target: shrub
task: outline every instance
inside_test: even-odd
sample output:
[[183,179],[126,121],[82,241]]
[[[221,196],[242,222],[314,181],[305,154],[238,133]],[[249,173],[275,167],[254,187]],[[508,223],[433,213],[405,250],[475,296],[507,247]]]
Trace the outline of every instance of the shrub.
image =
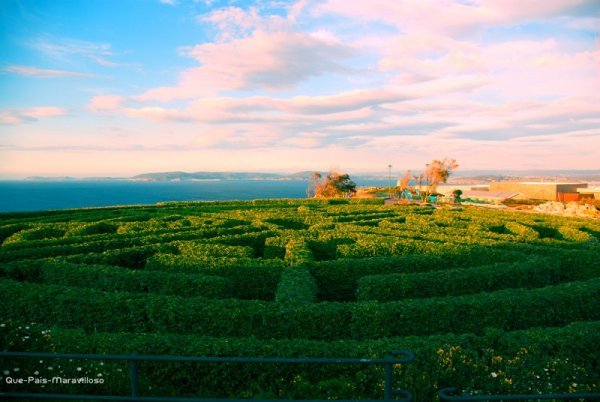
[[566,240],[579,242],[596,241],[598,240],[589,233],[585,232],[574,227],[563,225],[558,228],[558,231],[562,238]]
[[534,241],[539,239],[539,233],[533,229],[529,227],[519,223],[515,222],[506,222],[504,225],[507,230],[516,235],[520,238],[526,241]]
[[354,337],[362,339],[419,334],[482,332],[485,327],[492,327],[513,330],[539,326],[561,326],[575,321],[600,319],[600,279],[593,279],[582,282],[572,282],[533,290],[521,289],[510,289],[465,296],[454,296],[425,299],[411,299],[400,301],[383,303],[371,302],[356,303],[353,307],[352,316],[352,332]]
[[21,281],[68,286],[92,288],[105,291],[119,291],[174,295],[189,297],[223,298],[230,297],[230,282],[225,278],[217,276],[184,274],[165,272],[148,272],[128,270],[112,266],[75,264],[61,261],[28,260],[8,264],[0,265],[0,276],[6,277]]
[[284,261],[267,260],[256,258],[241,258],[185,256],[157,253],[148,259],[145,269],[151,271],[161,271],[220,276],[227,278],[230,284],[230,293],[232,297],[244,299],[272,300],[281,275],[282,270],[285,265]]
[[352,303],[316,303],[293,306],[283,309],[276,303],[234,299],[222,300],[114,292],[107,293],[89,289],[20,283],[7,280],[0,281],[0,294],[4,301],[5,313],[7,317],[71,327],[83,328],[87,331],[107,331],[117,327],[126,332],[162,332],[217,336],[254,336],[260,338],[296,338],[329,340],[340,339],[376,339],[381,337],[474,332],[480,333],[485,327],[496,327],[509,330],[541,326],[564,325],[574,321],[600,319],[600,278],[583,282],[575,282],[533,290],[513,289],[475,295],[411,300],[383,303],[370,302]]
[[67,231],[66,236],[83,236],[105,234],[111,234],[116,233],[118,227],[115,223],[111,222],[103,221],[92,223]]
[[316,300],[317,287],[314,279],[306,269],[297,267],[299,268],[288,268],[283,271],[281,277],[275,296],[275,301],[287,306],[295,306],[315,302]]
[[[411,298],[423,298],[441,296],[460,295],[511,288],[525,288],[529,289],[569,281],[588,279],[595,276],[600,276],[600,263],[582,259],[578,261],[576,265],[571,265],[571,258],[565,258],[564,262],[557,259],[534,257],[518,263],[503,263],[484,266],[458,269],[450,269],[422,273],[378,275],[361,277],[358,282],[357,300],[376,300],[381,302]],[[576,258],[582,253],[574,252],[572,256]]]
[[292,266],[298,266],[306,264],[315,260],[312,252],[308,245],[307,241],[302,238],[293,238],[286,244],[284,260]]
[[[452,386],[467,391],[481,390],[484,394],[598,392],[599,362],[598,354],[590,354],[600,342],[600,322],[581,322],[558,328],[541,328],[508,332],[488,329],[481,337],[472,334],[379,339],[363,341],[349,340],[327,342],[300,340],[260,340],[253,338],[218,338],[165,334],[85,333],[80,330],[59,329],[29,322],[23,323],[3,320],[0,329],[0,348],[4,350],[107,354],[150,354],[183,356],[286,357],[380,358],[394,349],[411,349],[417,357],[413,362],[394,366],[395,389],[409,389],[421,401],[435,401],[437,389]],[[381,366],[363,365],[328,365],[226,364],[145,362],[140,364],[140,392],[145,396],[191,396],[207,398],[255,398],[267,396],[290,399],[382,399],[384,371]],[[126,363],[107,361],[90,366],[82,360],[44,360],[61,366],[64,373],[78,373],[75,368],[83,366],[83,372],[102,373],[106,382],[83,390],[80,386],[72,391],[99,394],[125,395],[130,391]],[[35,360],[9,359],[4,367],[20,367],[23,376],[47,369]],[[24,385],[19,391],[39,392],[39,388]]]

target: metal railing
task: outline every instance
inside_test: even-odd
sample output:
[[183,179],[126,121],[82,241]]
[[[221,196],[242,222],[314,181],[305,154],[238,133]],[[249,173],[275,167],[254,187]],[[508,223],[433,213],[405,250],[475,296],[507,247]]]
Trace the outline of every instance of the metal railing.
[[[408,363],[415,359],[413,352],[404,350],[395,350],[381,358],[273,358],[251,357],[204,357],[182,356],[138,355],[69,354],[52,353],[14,352],[0,352],[0,357],[28,358],[67,359],[110,360],[129,361],[129,371],[131,396],[95,395],[63,394],[12,392],[0,392],[0,398],[27,399],[53,399],[76,400],[118,401],[212,402],[220,401],[235,402],[248,402],[248,399],[220,399],[198,398],[162,397],[140,397],[138,363],[150,361],[181,362],[216,363],[244,364],[255,363],[290,364],[308,364],[337,365],[341,364],[380,365],[384,366],[384,401],[394,400],[404,402],[413,402],[413,396],[411,392],[404,390],[397,390],[393,388],[393,366],[397,364]],[[262,400],[262,402],[307,402],[309,401],[276,399],[277,400]],[[382,400],[361,400],[361,402],[373,402]]]
[[561,394],[523,394],[501,395],[472,395],[465,393],[457,395],[457,388],[444,388],[438,392],[441,402],[448,402],[495,401],[532,401],[547,400],[568,401],[572,400],[595,401],[600,401],[600,393]]

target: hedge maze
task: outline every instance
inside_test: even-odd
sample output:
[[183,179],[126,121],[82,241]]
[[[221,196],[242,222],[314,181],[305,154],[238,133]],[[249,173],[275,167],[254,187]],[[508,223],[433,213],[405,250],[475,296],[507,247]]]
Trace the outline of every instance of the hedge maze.
[[[419,401],[436,400],[435,391],[448,386],[484,393],[600,392],[600,222],[535,214],[412,206],[383,206],[380,200],[260,200],[249,202],[166,203],[154,206],[103,208],[0,215],[0,349],[39,352],[288,357],[381,357],[393,349],[410,349],[418,356],[414,362],[395,367],[396,388],[411,390]],[[142,396],[194,396],[218,398],[380,399],[384,393],[382,367],[243,364],[149,363],[140,364]],[[31,361],[3,358],[0,377],[38,375],[88,376],[105,380],[103,384],[77,385],[0,385],[5,391],[66,392],[126,395],[129,387],[126,363],[111,361]]]

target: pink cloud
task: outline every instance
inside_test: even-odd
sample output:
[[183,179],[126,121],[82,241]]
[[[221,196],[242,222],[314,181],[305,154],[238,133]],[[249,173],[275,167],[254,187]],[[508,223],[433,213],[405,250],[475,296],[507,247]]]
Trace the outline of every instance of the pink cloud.
[[124,112],[127,116],[139,118],[140,117],[145,118],[156,121],[164,121],[185,122],[193,120],[190,116],[185,113],[176,110],[159,107],[144,107],[142,108],[125,108]]
[[95,111],[113,111],[119,109],[124,102],[125,98],[121,96],[115,95],[99,95],[92,98],[88,106],[89,109]]
[[226,91],[239,90],[265,90],[272,91],[292,88],[306,79],[333,72],[349,72],[348,68],[343,66],[341,62],[354,56],[355,52],[352,47],[331,38],[325,38],[312,35],[296,30],[291,21],[275,15],[262,17],[253,9],[246,11],[232,7],[201,16],[201,20],[215,25],[219,31],[218,41],[211,43],[201,44],[183,49],[184,55],[197,60],[200,66],[182,71],[176,85],[150,89],[134,98],[139,101],[155,101],[166,102],[182,99],[210,96]]
[[57,107],[35,107],[33,108],[25,109],[20,112],[21,115],[34,118],[54,117],[66,115],[67,114],[67,110],[63,108]]
[[46,118],[63,116],[68,114],[68,110],[60,107],[44,106],[42,107],[37,107],[15,110],[8,110],[0,111],[0,123],[12,125],[35,121]]
[[517,23],[529,19],[540,18],[567,12],[571,9],[585,3],[592,4],[595,0],[557,0],[553,1],[523,0],[477,0],[468,4],[462,2],[445,0],[420,1],[416,0],[373,0],[368,2],[350,2],[343,0],[329,0],[315,8],[316,14],[331,13],[364,20],[381,21],[403,28],[412,32],[443,32],[458,33],[493,25]]
[[6,71],[18,74],[18,75],[35,77],[38,78],[50,78],[71,77],[75,77],[88,78],[97,77],[97,75],[84,73],[75,72],[59,70],[46,69],[42,69],[34,67],[25,66],[17,65],[12,65],[14,66],[9,66],[3,69]]

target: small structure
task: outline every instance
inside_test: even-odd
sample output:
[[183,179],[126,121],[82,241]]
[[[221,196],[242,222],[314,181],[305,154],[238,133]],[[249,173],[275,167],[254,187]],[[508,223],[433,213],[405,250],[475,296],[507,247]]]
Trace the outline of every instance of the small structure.
[[600,200],[600,187],[591,187],[587,188],[582,188],[578,189],[579,197],[580,201],[593,200]]
[[465,200],[468,199],[473,199],[490,202],[498,204],[510,199],[515,200],[526,200],[530,198],[519,192],[510,192],[488,191],[467,190],[461,195],[461,199]]
[[517,182],[504,181],[500,182],[490,182],[490,192],[507,192],[511,193],[518,192],[531,199],[553,201],[558,201],[566,197],[560,194],[578,193],[579,189],[588,187],[587,183],[573,182],[568,183],[552,182]]

